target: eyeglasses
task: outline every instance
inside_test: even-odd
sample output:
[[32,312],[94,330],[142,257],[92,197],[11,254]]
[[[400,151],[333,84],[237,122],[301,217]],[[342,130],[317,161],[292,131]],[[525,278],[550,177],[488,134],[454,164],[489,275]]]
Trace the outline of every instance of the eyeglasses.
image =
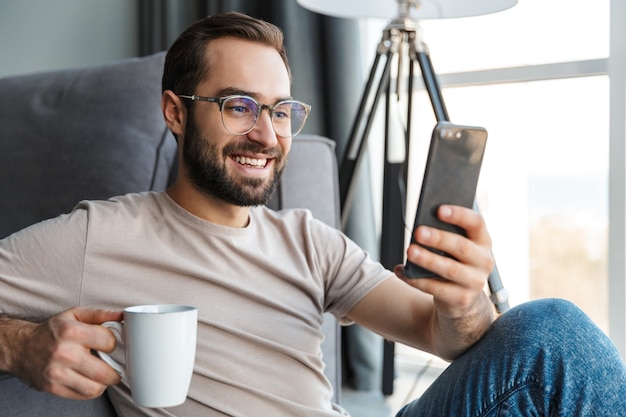
[[270,115],[273,128],[276,134],[282,137],[293,137],[300,133],[311,109],[310,105],[294,100],[287,100],[281,101],[272,106],[258,103],[254,98],[242,95],[231,95],[219,98],[199,96],[195,95],[178,95],[178,97],[195,101],[215,102],[219,105],[223,125],[228,132],[235,135],[243,135],[249,133],[256,125],[263,109],[267,109]]

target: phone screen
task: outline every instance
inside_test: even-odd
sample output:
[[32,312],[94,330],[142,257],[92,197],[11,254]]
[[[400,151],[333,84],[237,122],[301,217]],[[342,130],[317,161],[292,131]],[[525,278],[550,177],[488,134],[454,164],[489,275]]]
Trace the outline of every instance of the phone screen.
[[[420,225],[426,225],[460,234],[465,234],[464,230],[441,221],[437,218],[436,211],[441,204],[452,204],[472,208],[474,204],[475,195],[487,138],[487,132],[484,128],[478,127],[454,125],[448,122],[439,122],[433,131],[414,223],[410,242],[414,243],[414,231]],[[435,276],[432,272],[406,261],[405,273],[408,277],[417,278]],[[427,248],[432,251],[448,256],[447,254]]]

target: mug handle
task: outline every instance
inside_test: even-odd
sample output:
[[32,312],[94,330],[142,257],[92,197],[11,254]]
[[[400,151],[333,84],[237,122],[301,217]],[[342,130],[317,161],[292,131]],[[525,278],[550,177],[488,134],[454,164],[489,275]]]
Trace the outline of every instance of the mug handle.
[[[126,372],[123,366],[112,358],[109,354],[96,350],[97,355],[105,362],[109,365],[120,375],[123,382],[127,383],[127,377]],[[116,338],[119,343],[123,343],[122,335],[123,331],[123,327],[122,323],[115,321],[108,321],[101,324],[103,326],[108,328],[112,331]]]

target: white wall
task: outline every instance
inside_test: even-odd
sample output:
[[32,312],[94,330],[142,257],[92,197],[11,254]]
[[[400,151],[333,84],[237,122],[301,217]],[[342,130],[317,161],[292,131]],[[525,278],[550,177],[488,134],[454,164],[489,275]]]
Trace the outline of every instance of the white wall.
[[138,8],[136,0],[0,0],[0,77],[11,75],[74,67],[88,66],[138,55]]

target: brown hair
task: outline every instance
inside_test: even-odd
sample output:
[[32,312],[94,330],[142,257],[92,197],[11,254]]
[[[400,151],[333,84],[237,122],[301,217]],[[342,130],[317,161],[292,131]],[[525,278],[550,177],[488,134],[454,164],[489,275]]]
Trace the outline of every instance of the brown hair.
[[162,81],[162,91],[171,90],[177,94],[193,94],[197,85],[210,74],[210,69],[207,61],[206,46],[209,41],[224,37],[234,37],[259,43],[274,48],[282,58],[290,75],[290,71],[286,51],[283,42],[283,34],[280,28],[272,24],[241,13],[233,12],[207,17],[199,20],[183,32],[176,40],[169,49],[166,56]]

